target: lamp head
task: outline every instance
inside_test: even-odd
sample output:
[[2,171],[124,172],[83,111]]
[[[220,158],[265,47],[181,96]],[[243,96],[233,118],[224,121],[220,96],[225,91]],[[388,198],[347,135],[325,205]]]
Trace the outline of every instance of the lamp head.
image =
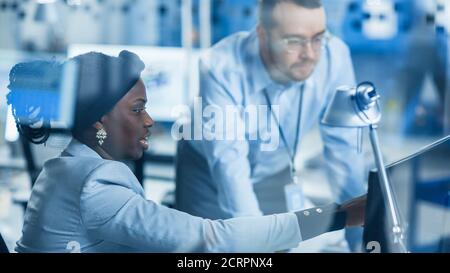
[[355,98],[358,105],[359,109],[363,110],[367,110],[375,106],[375,105],[380,98],[380,97],[376,90],[374,85],[370,82],[363,82],[356,87],[356,91]]
[[340,127],[366,127],[370,125],[377,124],[381,118],[381,110],[379,104],[380,97],[374,85],[369,82],[363,82],[356,87],[342,86],[338,88],[326,110],[325,114],[321,122],[326,125]]

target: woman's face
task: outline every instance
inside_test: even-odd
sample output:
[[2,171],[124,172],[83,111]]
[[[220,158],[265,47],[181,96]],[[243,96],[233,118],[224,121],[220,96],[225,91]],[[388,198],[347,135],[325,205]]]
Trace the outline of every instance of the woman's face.
[[101,119],[103,126],[108,135],[101,147],[106,152],[115,160],[135,160],[142,157],[144,150],[148,149],[148,138],[150,135],[149,128],[153,126],[154,122],[147,112],[145,107],[147,100],[145,87],[141,78],[132,88],[115,106],[111,112],[110,112]]

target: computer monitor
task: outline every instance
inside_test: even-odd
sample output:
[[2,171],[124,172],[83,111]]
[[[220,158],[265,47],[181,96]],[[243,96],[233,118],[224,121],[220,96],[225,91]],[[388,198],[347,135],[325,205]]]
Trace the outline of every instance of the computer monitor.
[[[422,149],[408,157],[387,166],[387,174],[393,191],[393,195],[398,208],[401,224],[405,233],[404,241],[408,252],[450,252],[450,135]],[[398,252],[402,250],[394,242],[392,234],[392,224],[387,207],[387,203],[384,197],[376,171],[371,171],[369,175],[369,186],[367,200],[363,238],[365,249],[369,252],[375,251],[386,252]]]
[[[41,100],[40,106],[44,103],[45,107],[40,107],[39,111],[42,117],[50,121],[51,127],[55,129],[66,129],[71,127],[73,123],[74,102],[76,89],[77,71],[77,66],[75,62],[68,62],[57,71],[51,71],[51,75],[46,76],[47,71],[43,70],[41,75],[28,75],[25,80],[33,81],[37,80],[42,82],[46,79],[52,79],[48,84],[42,84],[36,85],[36,88],[22,88],[16,93],[22,97],[18,99],[18,103],[28,103],[33,106],[33,101]],[[11,107],[7,107],[6,102],[6,95],[9,91],[7,87],[9,83],[9,75],[12,68],[18,63],[42,60],[65,61],[65,56],[31,53],[13,50],[0,50],[0,96],[4,99],[0,100],[1,118],[2,125],[5,124],[4,135],[6,140],[11,141],[15,141],[18,137],[14,119],[11,112]],[[27,113],[16,112],[16,115],[24,117]]]
[[173,113],[175,107],[181,105],[189,105],[191,98],[198,93],[198,62],[200,51],[196,50],[189,51],[184,48],[174,47],[134,46],[126,45],[83,44],[82,44],[73,44],[68,46],[68,57],[72,57],[92,51],[99,52],[117,57],[122,50],[128,50],[138,55],[147,66],[141,75],[147,89],[148,107],[148,111],[154,120],[162,122],[174,122],[178,116]]

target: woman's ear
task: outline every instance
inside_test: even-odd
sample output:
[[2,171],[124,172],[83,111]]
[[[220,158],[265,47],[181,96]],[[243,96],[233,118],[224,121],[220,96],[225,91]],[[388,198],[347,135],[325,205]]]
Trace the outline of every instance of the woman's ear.
[[94,123],[93,127],[97,130],[99,130],[105,127],[104,125],[106,120],[106,116],[102,116],[100,120]]
[[264,41],[265,43],[266,39],[266,31],[262,25],[260,24],[258,24],[256,30],[258,38],[260,41]]
[[93,127],[97,130],[99,130],[105,127],[103,126],[102,122],[98,121],[99,122],[95,122],[93,125]]
[[259,23],[256,30],[258,38],[260,45],[263,50],[267,50],[268,47],[269,49],[269,40],[268,31],[260,24]]

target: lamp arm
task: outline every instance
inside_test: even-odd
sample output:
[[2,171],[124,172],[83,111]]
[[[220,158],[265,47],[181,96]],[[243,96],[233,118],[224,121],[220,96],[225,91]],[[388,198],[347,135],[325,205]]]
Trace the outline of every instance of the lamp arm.
[[370,138],[375,159],[375,162],[377,167],[382,190],[388,202],[388,206],[389,212],[393,224],[392,230],[394,237],[394,243],[398,244],[403,252],[407,252],[407,249],[404,243],[404,233],[400,223],[398,209],[394,200],[393,191],[389,182],[384,164],[377,133],[378,124],[370,124]]

